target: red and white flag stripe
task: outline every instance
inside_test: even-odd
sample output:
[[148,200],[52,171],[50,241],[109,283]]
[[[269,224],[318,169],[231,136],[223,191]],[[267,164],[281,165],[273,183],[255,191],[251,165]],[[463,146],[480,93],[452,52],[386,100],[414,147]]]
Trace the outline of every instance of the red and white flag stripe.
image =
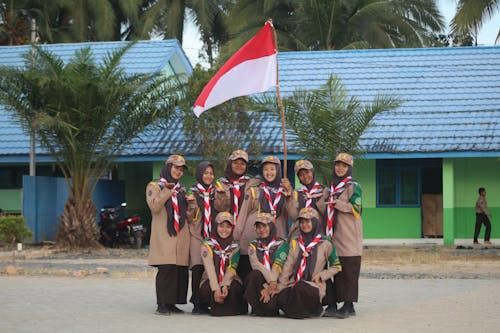
[[273,38],[272,23],[267,21],[263,28],[231,57],[220,69],[204,88],[195,103],[193,111],[198,118],[203,112],[226,101],[235,97],[248,95],[267,91],[271,87],[276,86],[277,80],[277,52]]

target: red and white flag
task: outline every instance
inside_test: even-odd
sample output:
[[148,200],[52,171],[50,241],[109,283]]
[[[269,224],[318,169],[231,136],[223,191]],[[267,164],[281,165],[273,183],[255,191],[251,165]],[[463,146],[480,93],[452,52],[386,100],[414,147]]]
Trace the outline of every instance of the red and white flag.
[[231,57],[220,69],[204,88],[195,103],[193,110],[197,117],[203,112],[226,101],[235,97],[264,92],[276,85],[277,79],[277,52],[273,37],[272,24],[267,21],[263,28]]

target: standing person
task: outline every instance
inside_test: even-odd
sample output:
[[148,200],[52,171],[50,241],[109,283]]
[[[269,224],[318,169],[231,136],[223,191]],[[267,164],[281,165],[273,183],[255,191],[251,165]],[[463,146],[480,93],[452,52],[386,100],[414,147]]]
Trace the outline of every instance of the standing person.
[[244,299],[251,305],[253,313],[259,316],[276,316],[279,314],[277,301],[277,297],[271,296],[277,289],[277,282],[288,253],[289,247],[287,242],[282,238],[276,237],[276,227],[274,223],[274,217],[268,213],[261,213],[254,224],[257,236],[258,237],[250,242],[248,250],[251,265],[253,270],[246,276]]
[[[361,215],[362,209],[362,193],[361,186],[352,179],[353,157],[346,153],[339,153],[335,159],[333,181],[330,187],[328,201],[326,206],[327,224],[327,235],[333,234],[333,239],[342,267],[342,271],[334,277],[334,286],[335,294],[333,298],[335,301],[330,303],[324,315],[341,318],[356,315],[353,303],[358,301],[359,280],[363,243],[363,236]],[[344,302],[342,307],[337,311],[338,302]]]
[[298,235],[298,224],[297,219],[298,213],[302,208],[311,207],[318,211],[320,220],[323,226],[324,220],[324,214],[318,209],[317,204],[318,201],[324,201],[324,199],[328,194],[327,189],[316,180],[313,164],[307,160],[300,160],[295,163],[294,170],[302,186],[295,191],[292,192],[292,187],[288,179],[283,179],[283,186],[287,193],[293,193],[293,195],[287,196],[287,210],[291,219],[296,222],[291,225],[289,237]]
[[322,233],[318,212],[312,208],[303,208],[299,213],[299,235],[291,240],[288,256],[278,283],[278,306],[284,312],[286,317],[300,319],[320,316],[323,310],[321,302],[326,293],[326,281],[342,270],[332,240],[326,237]]
[[[242,150],[235,150],[230,155],[224,173],[224,177],[219,179],[216,184],[215,207],[218,211],[229,211],[233,216],[235,226],[238,226],[240,218],[240,211],[245,199],[245,193],[249,183],[251,184],[256,181],[251,180],[247,175],[249,158],[247,153]],[[250,270],[251,272],[251,268],[245,246],[244,251],[246,254],[240,257],[238,273],[243,280]]]
[[210,305],[210,314],[214,316],[226,316],[244,314],[247,312],[247,305],[243,298],[243,289],[241,280],[236,273],[239,259],[240,249],[238,242],[233,239],[233,217],[231,213],[227,212],[222,212],[217,214],[216,221],[216,227],[213,229],[210,237],[205,239],[201,250],[201,254],[205,270],[203,276],[200,287],[200,297],[203,303]]
[[476,219],[474,237],[474,244],[479,244],[478,238],[482,224],[484,224],[486,229],[485,228],[484,243],[486,245],[491,245],[490,239],[491,231],[491,224],[489,218],[492,218],[492,216],[487,209],[486,192],[485,188],[482,187],[478,189],[479,197],[476,203],[475,207],[476,215]]
[[210,236],[212,230],[215,224],[215,219],[217,212],[214,207],[214,198],[215,192],[213,184],[215,178],[213,165],[209,162],[205,161],[199,164],[196,169],[195,176],[197,184],[189,189],[193,193],[187,197],[188,203],[188,211],[187,215],[189,224],[190,238],[190,253],[191,287],[192,294],[190,300],[194,306],[192,312],[194,314],[209,314],[208,304],[201,304],[199,288],[204,269],[201,257],[201,251],[202,241]]
[[[240,210],[239,219],[235,229],[235,239],[239,240],[241,245],[241,257],[243,262],[249,262],[248,251],[248,245],[256,236],[254,224],[258,217],[262,213],[270,213],[273,217],[277,232],[277,237],[286,238],[288,226],[288,216],[285,205],[285,196],[283,187],[281,184],[282,177],[280,160],[274,156],[266,156],[262,162],[262,172],[263,180],[249,183],[245,189],[245,199]],[[238,272],[243,280],[251,270],[250,266],[246,267]]]
[[190,234],[186,222],[186,214],[187,206],[184,189],[179,182],[187,166],[183,157],[179,155],[170,155],[167,160],[160,174],[160,180],[151,182],[146,186],[146,199],[152,215],[150,246],[148,264],[158,268],[156,283],[157,313],[165,315],[184,312],[174,304],[186,304],[188,283],[189,247]]

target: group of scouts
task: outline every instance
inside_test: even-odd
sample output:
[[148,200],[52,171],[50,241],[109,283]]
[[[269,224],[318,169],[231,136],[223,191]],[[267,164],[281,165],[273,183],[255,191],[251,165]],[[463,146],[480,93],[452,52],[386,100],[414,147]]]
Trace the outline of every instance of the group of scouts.
[[[313,164],[306,160],[297,161],[294,170],[302,186],[295,191],[287,178],[282,178],[281,163],[277,157],[267,155],[262,162],[262,176],[254,178],[247,177],[248,153],[237,149],[229,157],[223,178],[215,181],[214,168],[210,162],[203,162],[198,165],[195,173],[197,184],[187,190],[179,184],[186,166],[183,156],[171,155],[160,173],[160,179],[149,183],[146,189],[146,198],[152,214],[152,224],[148,264],[158,268],[156,280],[157,314],[183,313],[175,304],[186,304],[190,268],[192,295],[190,301],[194,306],[192,313],[219,316],[247,314],[250,303],[252,314],[260,316],[278,316],[281,311],[286,317],[298,319],[323,316],[344,318],[355,315],[353,303],[358,301],[358,284],[362,254],[361,187],[352,179],[353,157],[343,152],[335,158],[331,186],[323,186],[316,181]],[[337,309],[337,303],[343,303],[341,308]]]

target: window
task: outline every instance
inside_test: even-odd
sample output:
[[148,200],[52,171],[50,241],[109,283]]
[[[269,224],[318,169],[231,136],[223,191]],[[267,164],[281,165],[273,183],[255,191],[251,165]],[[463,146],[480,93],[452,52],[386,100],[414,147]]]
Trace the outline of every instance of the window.
[[410,159],[412,160],[377,160],[377,206],[396,207],[411,207],[420,205],[421,189],[420,183],[421,173],[421,160]]

